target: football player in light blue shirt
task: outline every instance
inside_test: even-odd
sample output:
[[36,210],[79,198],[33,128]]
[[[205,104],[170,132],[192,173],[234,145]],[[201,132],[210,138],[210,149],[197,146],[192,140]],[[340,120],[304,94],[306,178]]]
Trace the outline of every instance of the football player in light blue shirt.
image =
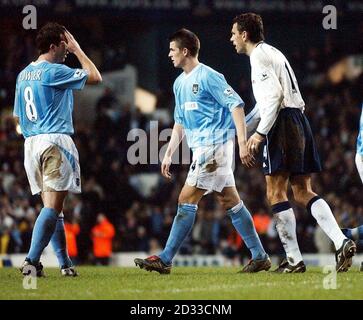
[[[51,240],[61,267],[61,274],[65,276],[73,276],[77,274],[67,253],[63,219],[63,203],[68,191],[73,191],[73,184],[76,191],[80,190],[79,178],[75,179],[70,179],[65,169],[61,170],[61,166],[69,163],[74,171],[80,167],[73,154],[78,154],[73,142],[69,136],[73,134],[72,112],[73,108],[73,97],[72,90],[83,88],[85,84],[96,84],[102,81],[102,77],[94,64],[81,49],[78,43],[70,33],[62,26],[56,23],[48,23],[40,29],[37,35],[36,42],[40,55],[36,61],[29,64],[17,77],[14,108],[14,115],[19,123],[25,139],[25,166],[31,188],[33,193],[41,193],[42,200],[44,205],[34,225],[30,250],[21,268],[22,274],[27,275],[32,267],[36,268],[37,276],[43,276],[43,268],[40,262],[41,253]],[[75,54],[83,69],[72,69],[62,64],[69,52]],[[41,150],[42,146],[46,146],[47,150]],[[51,179],[52,186],[47,185]],[[36,154],[39,149],[41,154]]]
[[188,145],[192,150],[198,147],[207,146],[224,143],[230,139],[234,139],[235,133],[235,128],[231,113],[233,109],[237,107],[241,108],[245,105],[242,100],[227,83],[223,75],[200,62],[188,75],[184,71],[176,80],[173,87],[176,104],[174,114],[175,122],[183,127],[185,131]]
[[46,60],[39,61],[30,63],[19,75],[17,79],[14,109],[14,116],[18,117],[21,127],[22,133],[25,138],[39,134],[56,133],[61,133],[71,135],[74,133],[72,118],[73,106],[73,95],[72,90],[79,90],[83,88],[87,80],[88,76],[86,70],[80,69],[72,69],[62,64],[52,63]]
[[253,159],[247,151],[246,142],[246,124],[242,100],[227,83],[223,75],[198,61],[198,55],[200,44],[198,37],[192,32],[183,28],[170,37],[170,47],[169,56],[173,63],[174,67],[183,69],[183,73],[177,78],[174,84],[175,104],[174,118],[175,122],[171,138],[161,168],[162,175],[167,178],[171,178],[170,170],[171,158],[185,133],[188,144],[193,152],[193,161],[185,184],[179,196],[177,211],[168,240],[164,249],[159,256],[152,256],[145,259],[135,258],[135,264],[142,268],[168,274],[171,270],[172,260],[183,242],[190,232],[194,223],[199,201],[207,192],[215,192],[218,200],[230,217],[234,226],[251,252],[252,258],[248,264],[243,268],[241,272],[256,272],[269,269],[271,265],[270,259],[263,248],[254,226],[251,215],[241,200],[235,186],[232,165],[234,147],[233,140],[237,132],[240,157],[243,164],[251,167]]

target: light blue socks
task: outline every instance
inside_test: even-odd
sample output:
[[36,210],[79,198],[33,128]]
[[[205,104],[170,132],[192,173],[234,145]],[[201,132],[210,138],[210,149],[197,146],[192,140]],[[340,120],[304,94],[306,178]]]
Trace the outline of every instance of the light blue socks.
[[35,223],[33,230],[31,244],[29,252],[27,257],[32,263],[37,264],[44,249],[48,245],[53,234],[55,230],[58,216],[58,212],[53,209],[49,208],[43,208],[40,213]]
[[180,247],[183,242],[190,232],[194,223],[197,210],[198,206],[194,204],[179,204],[178,207],[177,213],[174,220],[170,234],[165,247],[161,254],[159,256],[162,261],[167,265],[170,265],[173,259]]
[[241,202],[231,209],[227,210],[227,212],[230,217],[235,228],[241,236],[246,245],[251,252],[253,260],[261,260],[266,259],[267,255],[262,245],[255,228],[253,222],[251,214],[241,201]]
[[64,221],[63,217],[58,217],[56,224],[56,227],[52,237],[51,240],[52,245],[57,257],[59,264],[61,268],[68,268],[72,266],[72,262],[68,255],[65,233],[64,225]]

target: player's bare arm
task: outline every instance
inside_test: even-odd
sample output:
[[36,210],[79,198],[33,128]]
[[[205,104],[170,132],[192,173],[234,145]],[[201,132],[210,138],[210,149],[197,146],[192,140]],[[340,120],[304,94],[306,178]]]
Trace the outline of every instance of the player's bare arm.
[[94,64],[87,56],[83,51],[78,43],[71,33],[69,31],[65,31],[65,37],[67,41],[66,46],[67,44],[67,50],[72,53],[76,55],[78,59],[81,64],[83,69],[87,70],[88,74],[87,84],[97,84],[101,82],[102,82],[102,77],[96,66]]
[[235,124],[239,149],[239,154],[242,164],[246,166],[247,167],[252,167],[254,164],[254,158],[252,154],[248,151],[247,146],[247,142],[246,123],[244,109],[239,107],[237,107],[232,110],[232,116]]
[[183,137],[184,133],[183,126],[177,123],[175,123],[173,129],[170,142],[161,165],[161,172],[163,176],[169,179],[171,178],[171,174],[169,170],[172,160],[172,156],[179,145]]

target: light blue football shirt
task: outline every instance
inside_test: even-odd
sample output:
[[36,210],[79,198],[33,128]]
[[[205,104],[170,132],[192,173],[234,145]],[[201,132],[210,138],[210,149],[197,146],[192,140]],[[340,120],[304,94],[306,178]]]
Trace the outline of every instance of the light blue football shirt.
[[175,99],[174,119],[176,123],[182,125],[185,131],[188,145],[192,149],[202,146],[206,146],[224,143],[235,136],[235,128],[231,113],[234,108],[238,106],[243,107],[244,103],[240,96],[229,86],[222,74],[203,64],[199,63],[188,75],[184,72],[175,80],[173,88]]
[[362,105],[362,109],[361,113],[360,122],[359,132],[357,140],[357,153],[363,156],[363,102]]
[[25,138],[39,134],[58,133],[66,134],[70,135],[74,133],[72,117],[73,107],[73,95],[72,90],[78,90],[83,88],[88,77],[87,71],[82,69],[72,69],[62,64],[52,63],[44,61],[30,63],[24,70],[20,72],[17,78],[13,116],[19,117],[19,121],[22,132]]

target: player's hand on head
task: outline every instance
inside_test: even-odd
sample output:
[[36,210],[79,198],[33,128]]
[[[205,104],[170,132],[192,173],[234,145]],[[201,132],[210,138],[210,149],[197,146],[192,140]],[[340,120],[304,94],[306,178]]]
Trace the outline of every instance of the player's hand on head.
[[170,167],[171,163],[171,157],[165,156],[162,162],[161,167],[161,172],[163,176],[169,179],[171,179]]
[[72,53],[77,52],[75,51],[80,50],[80,46],[71,33],[70,33],[67,29],[64,34],[67,41],[67,50]]

